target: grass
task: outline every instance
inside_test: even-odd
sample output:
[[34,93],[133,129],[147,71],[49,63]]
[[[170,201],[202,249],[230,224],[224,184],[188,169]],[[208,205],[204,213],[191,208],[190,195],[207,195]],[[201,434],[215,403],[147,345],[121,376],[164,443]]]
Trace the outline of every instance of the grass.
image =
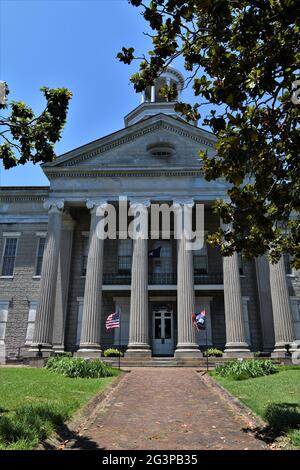
[[236,381],[229,377],[223,377],[216,375],[213,371],[211,374],[217,382],[238,398],[258,415],[268,422],[276,436],[283,435],[288,437],[292,445],[300,448],[300,367],[294,366],[292,367],[279,367],[279,373],[272,375],[248,379],[241,381]]
[[94,395],[108,386],[115,377],[110,377],[98,379],[72,379],[45,369],[31,368],[0,368],[0,449],[31,449],[37,446],[39,441],[47,437],[54,431],[56,427],[64,423],[68,419]]

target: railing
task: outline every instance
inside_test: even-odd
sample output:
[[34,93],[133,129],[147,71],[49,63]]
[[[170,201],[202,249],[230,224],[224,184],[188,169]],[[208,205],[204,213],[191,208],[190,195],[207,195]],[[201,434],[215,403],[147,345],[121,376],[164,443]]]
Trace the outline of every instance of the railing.
[[175,285],[177,282],[177,274],[175,273],[149,273],[148,276],[148,284],[153,285]]
[[105,273],[104,272],[103,279],[103,284],[106,285],[130,285],[131,283],[131,274]]
[[223,273],[210,273],[208,274],[195,274],[194,277],[194,281],[195,285],[210,285],[208,284],[215,285],[219,285],[223,284]]
[[[177,273],[149,273],[148,278],[148,285],[177,285]],[[194,274],[194,281],[195,285],[219,285],[223,284],[223,273],[210,273],[208,274]],[[131,285],[131,273],[123,274],[105,273],[103,276],[103,285]]]

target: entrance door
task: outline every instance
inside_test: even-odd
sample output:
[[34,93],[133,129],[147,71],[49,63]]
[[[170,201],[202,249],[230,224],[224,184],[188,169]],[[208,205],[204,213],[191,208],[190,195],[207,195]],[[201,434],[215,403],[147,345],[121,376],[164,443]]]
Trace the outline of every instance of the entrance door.
[[173,312],[171,307],[167,306],[160,306],[153,309],[153,344],[152,346],[153,354],[159,356],[173,356],[174,350],[174,339],[173,316]]

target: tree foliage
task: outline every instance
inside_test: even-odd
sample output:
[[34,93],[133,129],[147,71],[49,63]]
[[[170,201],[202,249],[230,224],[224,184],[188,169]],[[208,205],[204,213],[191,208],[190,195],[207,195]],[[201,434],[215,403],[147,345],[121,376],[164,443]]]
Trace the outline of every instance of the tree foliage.
[[[55,158],[54,145],[61,137],[61,132],[65,124],[66,120],[69,102],[73,94],[65,88],[61,88],[51,89],[43,86],[41,89],[46,100],[46,106],[44,110],[40,115],[36,116],[31,108],[27,106],[24,102],[17,102],[13,101],[7,106],[5,97],[0,101],[0,110],[10,109],[6,116],[0,116],[0,135],[1,139],[0,152],[0,156],[5,170],[30,161],[35,164],[41,162],[51,162]],[[10,92],[6,87],[5,96]]]
[[[142,8],[142,14],[152,30],[152,50],[140,60],[140,70],[130,78],[137,92],[144,90],[175,59],[180,56],[184,59],[184,66],[190,75],[188,79],[199,102],[194,105],[187,103],[177,103],[177,109],[189,120],[200,120],[217,135],[216,156],[210,158],[203,152],[199,152],[206,180],[225,178],[229,184],[227,201],[217,201],[215,210],[231,228],[221,229],[209,238],[212,245],[220,245],[224,255],[231,255],[234,251],[243,252],[244,258],[252,258],[268,251],[273,261],[278,260],[281,253],[286,252],[292,255],[296,267],[300,268],[300,161],[299,157],[300,141],[300,92],[293,89],[293,84],[299,88],[300,50],[300,0],[154,0],[144,5],[141,0],[130,0],[131,5]],[[124,47],[117,57],[128,65],[135,58],[134,49]],[[208,115],[202,115],[202,107],[209,102],[212,108]]]

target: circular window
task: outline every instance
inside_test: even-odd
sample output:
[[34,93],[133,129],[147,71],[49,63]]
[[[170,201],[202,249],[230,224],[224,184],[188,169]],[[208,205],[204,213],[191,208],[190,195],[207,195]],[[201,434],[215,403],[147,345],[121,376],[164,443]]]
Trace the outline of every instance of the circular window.
[[165,143],[161,143],[157,144],[152,144],[147,147],[147,151],[150,152],[153,157],[163,158],[164,157],[168,157],[172,156],[175,152],[175,148],[173,145]]

